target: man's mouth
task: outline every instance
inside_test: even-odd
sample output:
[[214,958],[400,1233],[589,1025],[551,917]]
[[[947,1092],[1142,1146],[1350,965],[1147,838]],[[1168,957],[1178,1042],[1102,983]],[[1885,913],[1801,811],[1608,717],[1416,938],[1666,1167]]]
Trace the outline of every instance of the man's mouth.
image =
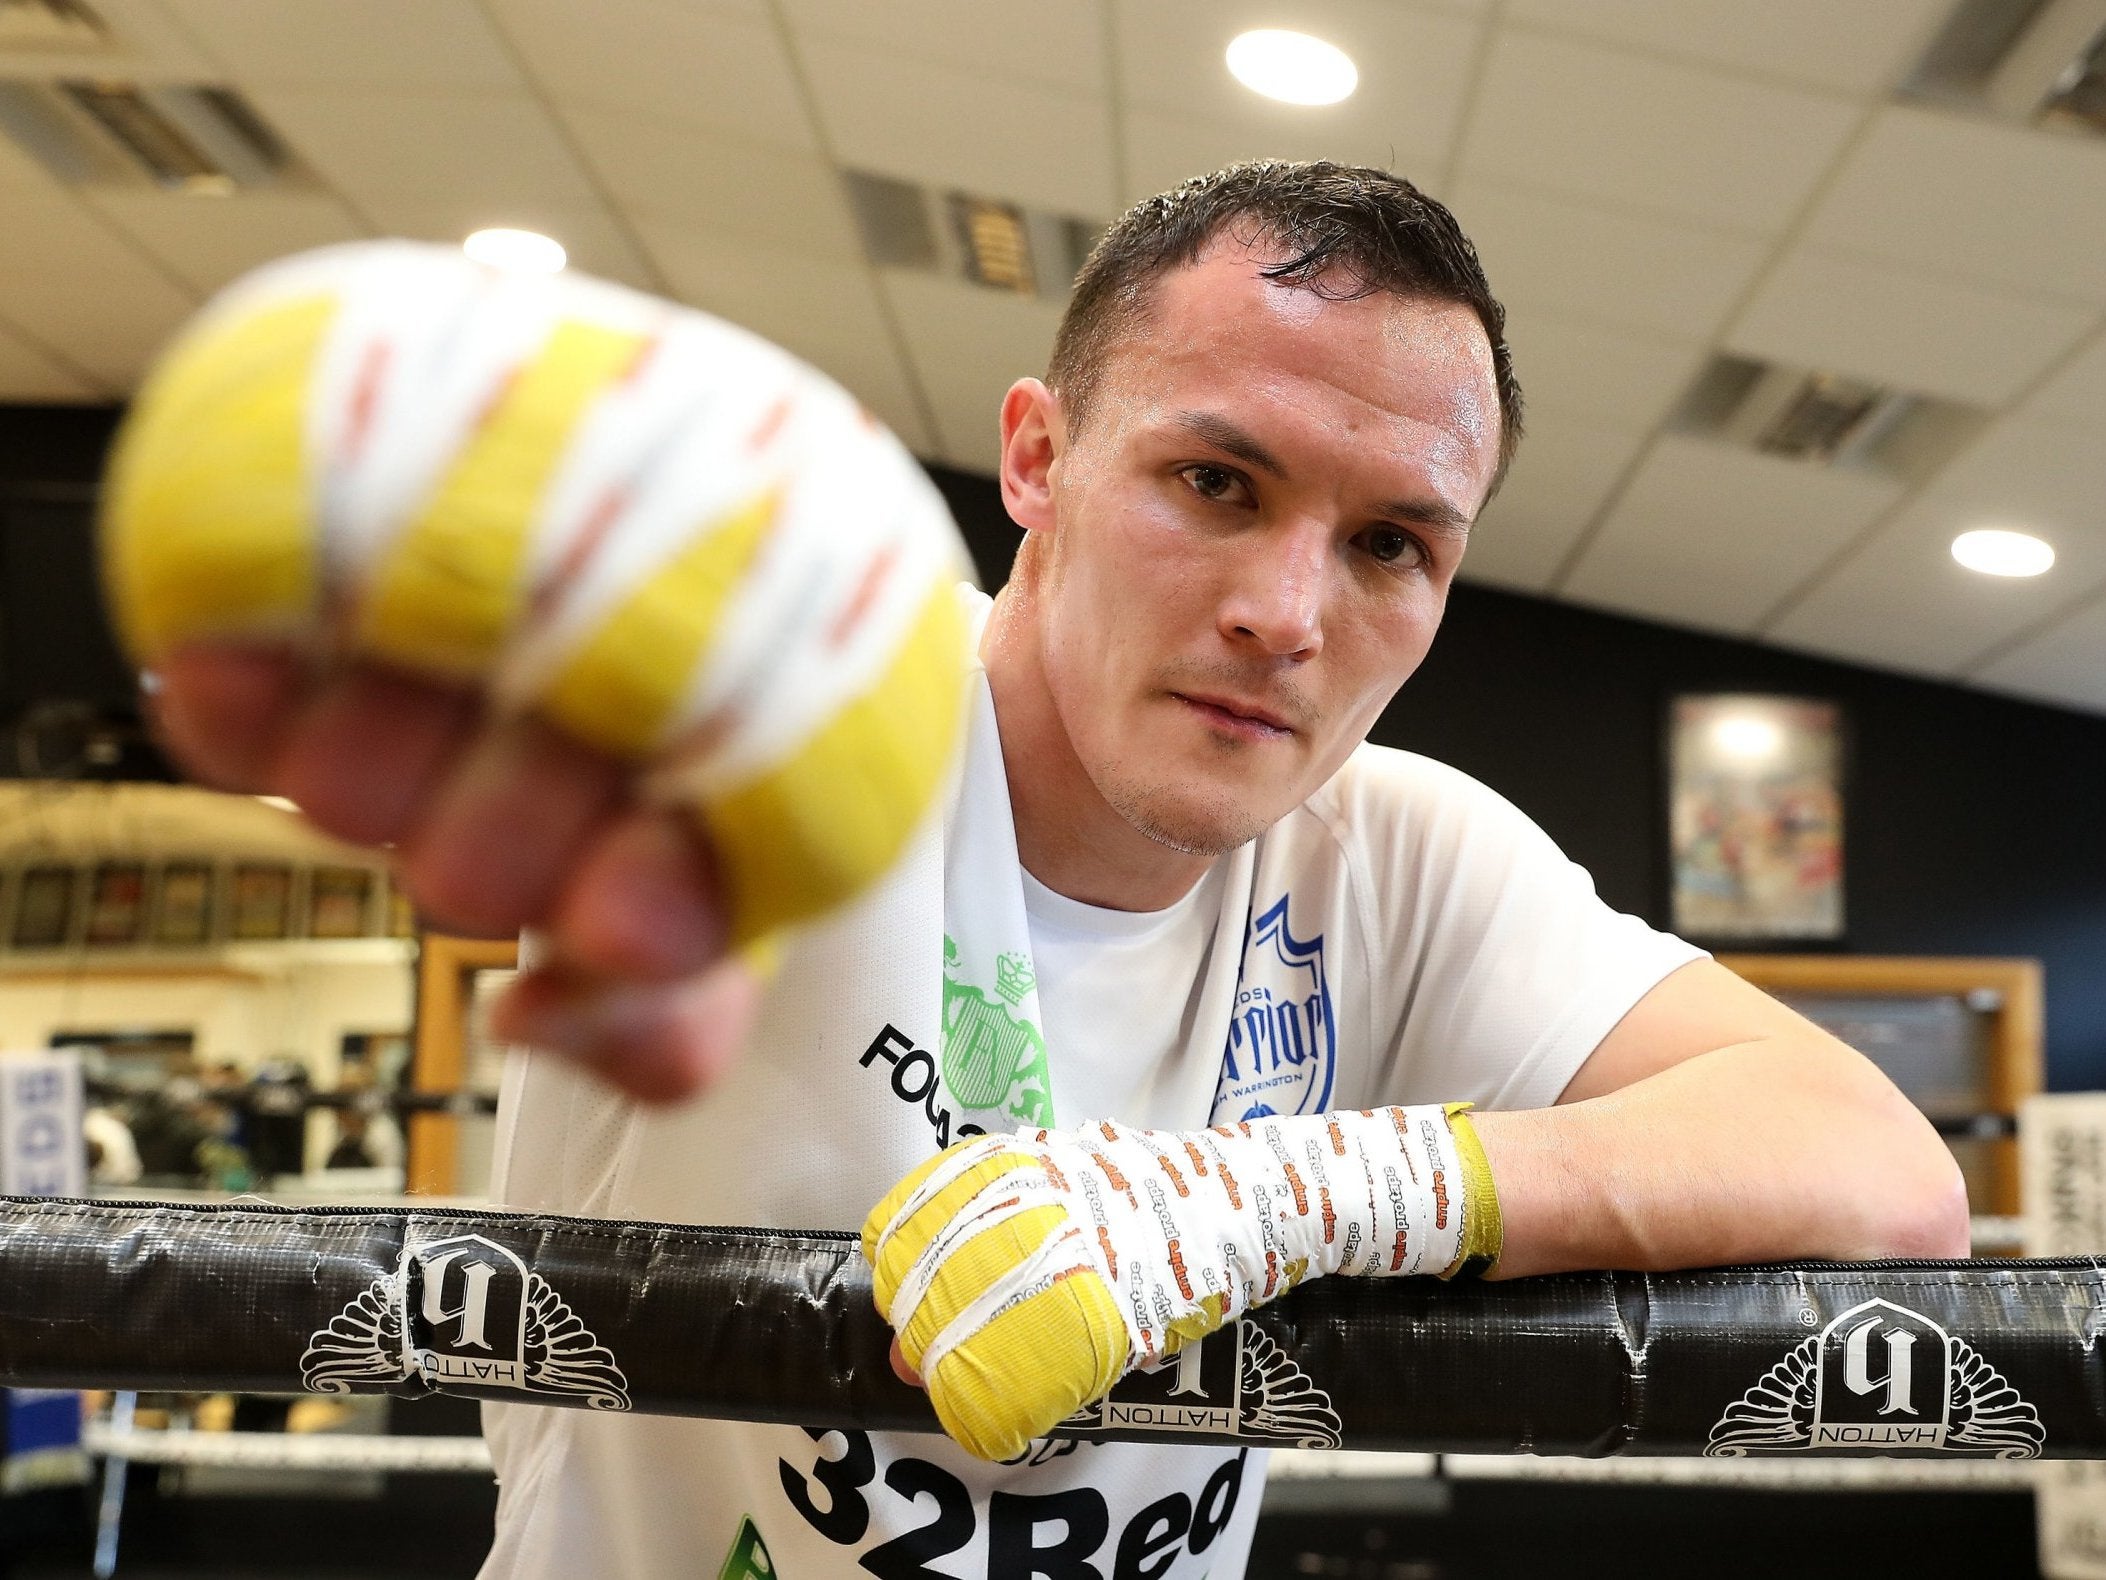
[[1222,731],[1250,740],[1284,739],[1293,735],[1293,727],[1285,719],[1253,703],[1229,697],[1179,692],[1171,692],[1175,699],[1199,716],[1202,722]]

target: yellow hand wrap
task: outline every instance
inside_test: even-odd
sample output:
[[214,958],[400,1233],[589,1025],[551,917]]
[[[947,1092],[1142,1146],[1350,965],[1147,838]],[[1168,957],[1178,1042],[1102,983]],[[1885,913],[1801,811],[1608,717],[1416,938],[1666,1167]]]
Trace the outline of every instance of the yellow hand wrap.
[[880,1312],[894,1325],[905,1359],[923,1378],[945,1431],[979,1458],[1008,1460],[1081,1407],[1104,1396],[1126,1371],[1157,1362],[1309,1278],[1327,1273],[1454,1276],[1486,1271],[1500,1254],[1501,1221],[1489,1165],[1461,1104],[1257,1120],[1190,1133],[1137,1131],[1106,1123],[966,1141],[919,1165],[870,1212],[861,1236]]
[[846,899],[885,869],[932,806],[961,727],[966,637],[953,586],[968,564],[941,501],[911,458],[840,389],[771,346],[711,318],[596,281],[501,276],[447,249],[378,242],[326,250],[263,269],[217,298],[153,369],[119,437],[102,513],[104,572],[117,623],[135,658],[148,665],[194,639],[280,639],[484,688],[499,709],[535,709],[586,742],[638,764],[651,795],[694,807],[726,872],[735,940],[743,946]]

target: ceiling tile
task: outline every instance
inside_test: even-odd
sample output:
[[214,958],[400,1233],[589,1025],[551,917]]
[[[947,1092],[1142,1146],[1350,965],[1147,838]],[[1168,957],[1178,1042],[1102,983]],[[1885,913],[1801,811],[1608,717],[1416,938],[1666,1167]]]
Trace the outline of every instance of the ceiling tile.
[[1125,112],[1126,183],[1122,198],[1132,203],[1179,185],[1185,180],[1241,161],[1265,158],[1308,160],[1324,159],[1396,170],[1431,193],[1440,162],[1434,158],[1405,159],[1394,138],[1337,130],[1315,123],[1279,123],[1271,116],[1253,115],[1241,121],[1214,120],[1185,113],[1132,108]]
[[226,198],[188,196],[165,191],[85,191],[85,199],[171,272],[201,294],[213,292],[247,270],[288,254],[363,236],[368,232],[340,202],[321,195],[261,192]]
[[5,325],[0,323],[0,401],[80,403],[107,400],[113,391],[96,385],[23,338]]
[[2032,290],[2106,303],[2106,140],[2050,133],[1913,107],[1883,108],[1812,215],[1803,237],[1808,243]]
[[916,371],[935,413],[938,458],[958,466],[990,474],[997,470],[999,455],[999,413],[1004,394],[1018,377],[1042,375],[1061,311],[1060,304],[1019,297],[929,275],[884,271],[881,280],[908,340]]
[[664,284],[629,236],[601,206],[505,205],[502,209],[465,200],[424,208],[402,205],[391,210],[390,233],[423,240],[455,244],[477,229],[501,224],[535,230],[558,240],[565,248],[571,269],[662,295]]
[[517,90],[523,87],[505,47],[474,0],[356,0],[355,4],[287,4],[282,0],[163,0],[184,26],[245,88],[314,86],[412,89]]
[[598,200],[589,179],[538,102],[524,93],[431,93],[273,89],[256,93],[259,106],[295,149],[378,226],[393,228],[393,213],[458,200],[475,200],[501,210],[513,204],[587,206]]
[[[1481,24],[1466,17],[1368,0],[1115,0],[1121,94],[1134,111],[1244,129],[1248,150],[1299,157],[1327,157],[1377,164],[1430,183],[1452,150],[1481,34]],[[1333,106],[1291,106],[1259,96],[1233,79],[1225,63],[1226,44],[1242,30],[1286,26],[1331,40],[1353,57],[1360,72],[1360,86],[1348,100]],[[1154,191],[1169,182],[1143,174],[1139,160],[1130,186]],[[1177,179],[1217,167],[1212,163],[1182,168]]]
[[1698,340],[1606,328],[1595,324],[1515,307],[1508,316],[1507,337],[1528,410],[1562,413],[1590,422],[1634,430],[1651,428],[1679,400],[1695,373],[1706,347]]
[[1647,331],[1707,338],[1717,330],[1769,253],[1765,244],[1747,236],[1604,207],[1470,176],[1458,185],[1452,206],[1477,247],[1495,291],[1510,303]]
[[1968,675],[1971,683],[2056,704],[2106,713],[2106,598],[2092,602],[2009,651],[1993,663]]
[[2096,424],[2106,410],[2106,333],[2095,333],[2090,343],[2045,383],[2026,404],[2026,414]]
[[646,220],[643,229],[648,248],[682,300],[752,330],[826,372],[858,397],[917,453],[929,455],[935,449],[905,368],[886,331],[883,307],[868,269],[725,239],[714,230]]
[[1510,0],[1504,15],[1511,21],[1540,24],[1643,51],[1676,55],[1850,93],[1871,94],[1891,87],[1902,78],[1950,10],[1953,0],[1884,0],[1873,6],[1837,5],[1831,0],[1532,0]]
[[1001,198],[1060,213],[1096,219],[1112,212],[1118,196],[1113,167],[1108,101],[849,45],[806,41],[800,53],[831,148],[842,164],[914,181]]
[[0,226],[0,318],[112,389],[127,391],[154,353],[196,305],[195,295],[176,285],[146,261],[118,233],[59,190],[24,187],[7,193],[8,223]]
[[45,169],[28,155],[10,136],[0,133],[0,193],[14,187],[25,186],[44,188],[52,186],[52,178]]
[[670,125],[722,132],[746,141],[778,144],[812,152],[818,145],[778,31],[767,20],[744,20],[674,0],[598,0],[588,7],[571,0],[503,0],[493,8],[500,24],[519,47],[537,81],[558,101],[633,114],[649,114]]
[[1672,435],[1661,438],[1608,515],[1560,592],[1566,597],[1652,618],[1739,633],[1748,631],[1770,608],[1898,497],[1901,485],[1883,479],[1771,457],[1704,440]]
[[980,0],[888,0],[881,6],[865,0],[783,0],[782,9],[793,28],[807,40],[821,45],[853,41],[984,76],[1020,78],[1081,94],[1103,95],[1109,91],[1102,7],[1074,0],[1052,5],[1002,5]]
[[[1994,425],[1942,473],[1928,492],[1915,499],[1766,633],[1774,639],[1852,658],[1952,675],[1988,649],[2054,613],[2075,594],[2106,580],[2106,524],[2098,505],[2106,496],[2106,451],[2093,432],[2077,426],[2006,419]],[[2055,545],[2059,562],[2049,574],[2025,581],[1988,577],[1962,569],[1950,558],[1949,543],[1961,530],[2004,525],[2036,533]]]
[[2090,327],[2096,316],[2090,309],[2063,302],[2015,296],[1865,261],[1800,250],[1776,268],[1725,337],[1728,348],[1755,356],[1845,374],[1999,410]]
[[838,174],[819,158],[776,145],[754,144],[692,130],[651,117],[577,109],[565,118],[616,205],[635,223],[653,220],[843,263],[860,263],[863,253]]
[[93,0],[93,10],[109,25],[111,40],[109,48],[90,52],[27,50],[0,53],[0,76],[49,79],[76,77],[161,82],[212,82],[225,75],[156,0]]
[[1854,105],[1827,94],[1755,82],[1703,68],[1669,63],[1505,27],[1498,35],[1461,151],[1462,169],[1758,232],[1776,232],[1787,224],[1838,152],[1860,113]]
[[1642,433],[1604,428],[1562,415],[1532,416],[1506,482],[1472,529],[1461,578],[1528,592],[1546,592],[1557,569],[1645,438]]

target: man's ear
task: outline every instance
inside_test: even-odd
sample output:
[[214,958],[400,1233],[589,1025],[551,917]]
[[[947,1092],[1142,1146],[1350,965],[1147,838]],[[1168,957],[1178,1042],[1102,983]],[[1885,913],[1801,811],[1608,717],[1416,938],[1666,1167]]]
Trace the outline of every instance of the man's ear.
[[1040,379],[1023,377],[1010,387],[1002,405],[1000,482],[1006,513],[1026,531],[1048,530],[1053,524],[1052,469],[1066,443],[1059,399]]

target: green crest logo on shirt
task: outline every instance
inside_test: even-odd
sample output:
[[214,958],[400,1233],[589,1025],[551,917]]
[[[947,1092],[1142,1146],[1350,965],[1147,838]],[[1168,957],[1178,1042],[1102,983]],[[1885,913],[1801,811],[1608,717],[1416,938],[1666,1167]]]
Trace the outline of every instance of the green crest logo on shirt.
[[999,1109],[1023,1124],[1042,1127],[1054,1124],[1046,1046],[1039,1028],[1018,1012],[1036,982],[1029,956],[1006,951],[997,957],[994,992],[957,979],[962,968],[955,941],[946,935],[943,1007],[943,1078],[950,1095],[963,1109]]
[[777,1573],[770,1554],[752,1519],[748,1516],[743,1519],[738,1533],[720,1569],[717,1580],[777,1580]]

